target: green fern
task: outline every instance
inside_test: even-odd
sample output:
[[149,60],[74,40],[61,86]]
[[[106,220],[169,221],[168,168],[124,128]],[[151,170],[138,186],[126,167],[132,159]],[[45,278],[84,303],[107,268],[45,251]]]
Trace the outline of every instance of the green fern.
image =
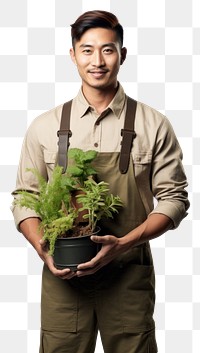
[[47,224],[53,220],[57,219],[59,216],[59,212],[63,202],[65,207],[69,209],[70,199],[70,193],[65,186],[62,177],[62,169],[60,166],[56,166],[53,171],[51,181],[47,182],[39,173],[36,169],[26,169],[33,173],[36,177],[38,181],[38,185],[39,193],[31,193],[28,191],[19,191],[18,193],[21,197],[16,201],[20,206],[25,208],[34,210],[42,220],[44,224]]
[[73,229],[74,224],[74,220],[77,214],[74,210],[72,212],[67,215],[61,212],[61,214],[60,212],[61,217],[54,220],[47,224],[41,223],[41,226],[44,231],[44,234],[43,239],[48,241],[49,243],[49,255],[53,255],[54,252],[56,239],[60,236],[62,236],[69,230]]

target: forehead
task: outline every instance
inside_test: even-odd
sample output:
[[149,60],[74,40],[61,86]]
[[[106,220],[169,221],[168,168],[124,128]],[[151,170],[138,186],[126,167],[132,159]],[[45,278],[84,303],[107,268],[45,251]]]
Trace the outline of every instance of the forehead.
[[79,41],[75,42],[77,43],[75,44],[79,46],[84,44],[95,45],[102,45],[106,43],[110,43],[117,44],[118,42],[116,32],[111,29],[101,28],[90,28],[92,29],[88,29],[82,36]]

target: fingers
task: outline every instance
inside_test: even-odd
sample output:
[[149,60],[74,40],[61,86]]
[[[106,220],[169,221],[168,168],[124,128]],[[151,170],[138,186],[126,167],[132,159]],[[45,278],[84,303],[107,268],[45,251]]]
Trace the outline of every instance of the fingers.
[[[89,269],[93,268],[98,265],[98,261],[96,259],[96,257],[94,258],[90,261],[86,262],[82,264],[78,265],[77,269],[79,270],[77,271],[82,270]],[[78,276],[78,271],[77,274]]]
[[76,273],[72,271],[68,268],[60,270],[55,267],[54,264],[53,257],[48,254],[48,244],[45,240],[41,239],[39,240],[40,248],[39,250],[38,248],[38,254],[47,266],[53,275],[60,278],[64,280],[66,279],[70,279],[77,275],[76,274]]
[[64,280],[66,279],[70,279],[75,276],[76,276],[76,273],[72,271],[68,268],[60,270],[55,267],[54,264],[53,257],[49,255],[48,254],[46,251],[43,251],[43,257],[42,255],[43,260],[53,275],[60,278]]
[[81,277],[91,275],[98,271],[101,267],[101,266],[97,267],[96,267],[92,269],[86,270],[77,271],[76,275],[77,277]]
[[119,253],[119,239],[114,236],[110,235],[105,235],[107,236],[91,236],[91,240],[97,243],[101,243],[102,245],[101,249],[94,258],[89,261],[79,265],[78,266],[77,276],[79,277],[92,274],[96,272],[101,268],[106,265],[114,259]]
[[54,276],[59,277],[59,278],[64,280],[74,278],[72,277],[76,276],[76,273],[72,271],[68,268],[60,270],[55,268],[54,264],[53,266],[49,265],[51,266],[48,266],[50,271],[52,272]]
[[111,235],[99,236],[93,235],[89,238],[96,243],[107,244],[111,244],[116,242],[116,237]]
[[93,274],[98,271],[101,267],[105,266],[106,262],[104,261],[102,261],[102,256],[98,253],[93,259],[89,261],[82,264],[78,265],[76,274],[78,278],[79,277],[85,276]]
[[66,274],[63,273],[60,275],[58,277],[63,280],[68,280],[76,276],[76,273],[71,271],[69,268],[69,272],[67,274],[65,273]]

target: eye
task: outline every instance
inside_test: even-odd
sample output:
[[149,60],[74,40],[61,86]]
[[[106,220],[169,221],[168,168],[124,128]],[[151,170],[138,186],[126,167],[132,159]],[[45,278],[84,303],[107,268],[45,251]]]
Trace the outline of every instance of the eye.
[[106,54],[110,54],[113,53],[113,49],[108,47],[109,48],[104,48],[103,52]]
[[86,49],[83,50],[83,53],[87,55],[91,54],[92,53],[91,49],[86,48]]

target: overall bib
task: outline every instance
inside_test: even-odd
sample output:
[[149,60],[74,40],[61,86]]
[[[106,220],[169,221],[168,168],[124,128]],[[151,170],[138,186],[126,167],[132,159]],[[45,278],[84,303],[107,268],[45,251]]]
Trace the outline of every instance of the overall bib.
[[[45,264],[43,270],[41,312],[41,338],[40,353],[93,353],[95,349],[96,337],[99,330],[105,353],[157,353],[157,348],[155,338],[155,327],[153,317],[155,298],[155,280],[153,263],[149,244],[148,242],[139,246],[130,248],[127,252],[120,256],[93,275],[63,281],[63,280],[52,275]],[[131,159],[127,173],[122,175],[119,171],[119,152],[113,153],[99,153],[94,165],[98,174],[98,180],[104,180],[110,184],[110,192],[121,197],[124,204],[119,213],[111,220],[106,220],[100,223],[102,234],[109,234],[119,237],[123,236],[143,222],[147,216],[135,181],[133,160]]]

